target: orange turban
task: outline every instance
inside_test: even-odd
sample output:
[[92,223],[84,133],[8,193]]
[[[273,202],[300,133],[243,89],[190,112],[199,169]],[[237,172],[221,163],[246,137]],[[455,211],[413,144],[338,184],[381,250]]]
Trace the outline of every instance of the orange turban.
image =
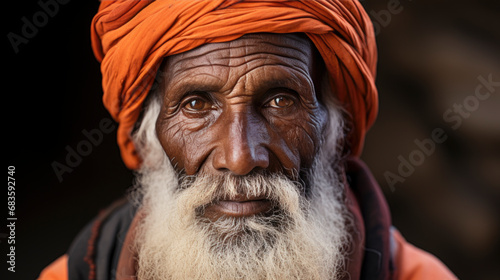
[[375,86],[376,58],[376,47],[373,29],[370,19],[358,1],[348,0],[252,1],[230,0],[183,1],[169,0],[122,0],[118,1],[102,1],[98,12],[92,21],[91,32],[92,45],[95,56],[101,62],[103,97],[105,107],[119,124],[117,135],[122,157],[128,168],[137,169],[141,161],[131,140],[131,132],[141,112],[142,104],[151,88],[163,58],[170,55],[185,52],[203,44],[230,41],[249,33],[305,33],[311,40],[319,51],[327,67],[333,92],[349,115],[348,120],[352,125],[347,135],[352,154],[357,155],[361,153],[366,131],[375,120],[378,106],[377,91]]

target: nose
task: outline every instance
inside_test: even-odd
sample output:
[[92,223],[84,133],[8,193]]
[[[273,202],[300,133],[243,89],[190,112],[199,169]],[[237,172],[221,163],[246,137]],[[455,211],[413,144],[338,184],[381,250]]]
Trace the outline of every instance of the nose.
[[220,144],[215,150],[213,162],[213,167],[219,171],[229,171],[236,175],[246,175],[255,169],[265,169],[269,167],[269,153],[266,147],[269,141],[269,136],[265,124],[256,116],[249,112],[241,112],[228,115],[228,121],[224,122],[222,131]]

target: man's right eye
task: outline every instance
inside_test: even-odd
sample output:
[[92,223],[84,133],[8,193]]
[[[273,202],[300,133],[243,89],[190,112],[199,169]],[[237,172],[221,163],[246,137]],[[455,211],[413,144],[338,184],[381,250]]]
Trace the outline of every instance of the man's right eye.
[[183,107],[188,110],[190,111],[197,112],[208,110],[213,108],[213,104],[205,99],[198,97],[194,97],[188,100],[187,100]]

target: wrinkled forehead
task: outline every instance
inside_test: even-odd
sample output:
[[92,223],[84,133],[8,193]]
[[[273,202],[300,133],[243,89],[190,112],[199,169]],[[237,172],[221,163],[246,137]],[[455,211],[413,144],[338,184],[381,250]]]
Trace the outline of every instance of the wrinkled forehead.
[[303,33],[280,34],[264,33],[257,33],[255,34],[247,34],[235,40],[227,42],[205,44],[189,51],[167,57],[163,63],[161,70],[163,77],[163,82],[167,84],[199,73],[212,74],[216,75],[221,74],[220,69],[225,67],[232,68],[246,68],[243,72],[252,70],[256,67],[260,67],[264,65],[289,67],[301,72],[312,79],[315,85],[318,81],[318,74],[322,68],[317,65],[323,65],[322,60],[311,40]]
[[189,51],[167,57],[163,63],[162,70],[167,80],[173,79],[180,73],[196,69],[203,69],[203,66],[213,67],[214,66],[239,66],[246,65],[250,68],[252,63],[255,58],[269,58],[269,64],[293,66],[303,70],[315,80],[318,65],[322,64],[322,60],[314,45],[306,35],[302,33],[281,34],[261,33],[255,34],[247,34],[235,40],[227,42],[205,44]]

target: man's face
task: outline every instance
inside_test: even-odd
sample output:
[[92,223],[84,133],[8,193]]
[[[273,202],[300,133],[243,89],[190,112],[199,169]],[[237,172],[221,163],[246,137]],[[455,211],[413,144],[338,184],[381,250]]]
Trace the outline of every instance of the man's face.
[[[313,47],[307,39],[297,35],[253,34],[228,43],[208,44],[187,52],[169,57],[164,65],[161,88],[163,95],[163,103],[156,127],[158,137],[163,148],[178,172],[185,175],[205,174],[216,175],[227,173],[241,176],[264,170],[270,173],[280,172],[296,180],[300,171],[310,168],[320,145],[320,137],[326,124],[327,114],[316,98]],[[225,202],[206,210],[213,215],[246,216],[269,210],[269,204],[260,197],[248,197],[244,195]]]
[[[142,122],[135,135],[135,142],[144,161],[138,179],[142,210],[146,214],[138,227],[136,243],[138,254],[138,279],[335,279],[344,272],[345,251],[350,241],[347,223],[349,213],[343,201],[343,185],[332,165],[334,153],[328,143],[335,143],[342,138],[340,110],[329,108],[329,113],[316,99],[313,47],[306,38],[295,35],[249,35],[231,42],[205,45],[191,51],[168,58],[159,76],[164,79],[160,86],[161,100],[153,98],[148,101]],[[304,184],[308,188],[305,196]]]

